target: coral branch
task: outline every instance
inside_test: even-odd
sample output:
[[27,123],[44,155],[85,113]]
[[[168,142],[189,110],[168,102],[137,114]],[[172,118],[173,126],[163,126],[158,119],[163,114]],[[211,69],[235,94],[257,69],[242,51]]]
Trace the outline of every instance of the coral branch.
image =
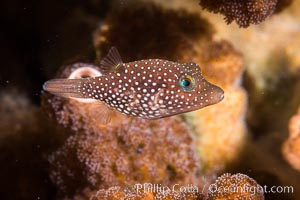
[[245,28],[252,24],[258,24],[260,23],[273,14],[276,8],[277,0],[200,0],[200,4],[203,8],[207,10],[215,13],[219,13],[225,16],[225,20],[228,24],[234,21],[241,27]]

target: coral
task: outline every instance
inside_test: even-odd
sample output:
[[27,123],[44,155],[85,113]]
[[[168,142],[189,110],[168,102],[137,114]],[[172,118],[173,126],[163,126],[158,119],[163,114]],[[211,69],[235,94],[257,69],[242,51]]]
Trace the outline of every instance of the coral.
[[[172,117],[159,120],[151,120],[133,119],[122,115],[117,117],[119,123],[106,125],[97,123],[99,116],[98,110],[102,109],[103,104],[94,106],[94,102],[86,103],[76,99],[65,99],[44,93],[42,98],[44,110],[59,124],[66,128],[70,135],[63,145],[49,156],[51,178],[58,187],[62,195],[66,195],[71,197],[76,193],[89,189],[93,191],[94,189],[105,188],[117,185],[122,186],[129,184],[149,182],[170,185],[177,183],[182,185],[194,182],[198,165],[198,161],[190,131],[186,124],[181,121],[178,117]],[[61,72],[60,77],[69,77],[69,75],[84,67],[91,67],[88,69],[97,69],[90,65],[75,64],[69,66]]]
[[289,131],[290,135],[287,141],[283,144],[282,151],[285,158],[296,170],[300,171],[300,109],[299,107],[298,113],[293,116],[290,120],[289,125]]
[[237,199],[258,200],[264,200],[263,188],[258,184],[257,184],[255,180],[243,174],[234,174],[232,175],[228,173],[224,174],[218,178],[214,184],[210,186],[210,190],[209,191],[207,200],[233,200]]
[[245,28],[252,24],[259,24],[271,15],[272,15],[276,8],[277,0],[214,0],[216,1],[208,0],[200,0],[200,4],[203,8],[215,13],[220,13],[225,16],[225,20],[228,24],[234,21],[241,27]]
[[[204,19],[199,14],[179,9],[175,11],[170,9],[162,8],[149,2],[142,5],[132,5],[116,11],[109,15],[100,28],[94,33],[94,43],[99,56],[103,54],[111,46],[116,46],[120,51],[126,61],[136,60],[146,58],[161,58],[183,62],[195,62],[199,64],[204,75],[209,81],[222,87],[225,91],[225,99],[221,104],[191,113],[185,115],[187,123],[193,127],[198,152],[201,160],[205,162],[201,166],[211,170],[216,165],[224,165],[232,159],[236,157],[238,150],[242,145],[245,138],[246,128],[243,121],[245,113],[247,99],[245,93],[239,86],[242,72],[243,72],[243,63],[241,54],[233,48],[231,44],[225,40],[219,41],[214,40],[214,28]],[[232,138],[232,145],[222,145],[228,143],[228,138]],[[231,105],[231,98],[236,103]],[[201,152],[210,152],[208,155]],[[157,32],[151,32],[154,30],[160,30]],[[218,144],[218,148],[213,144]],[[126,29],[122,28],[126,25]]]
[[[89,186],[99,188],[103,188],[115,185],[119,185],[148,182],[157,183],[163,183],[167,185],[174,183],[186,183],[190,182],[195,174],[197,160],[190,145],[192,140],[187,136],[188,130],[184,125],[180,125],[180,121],[172,118],[164,120],[152,121],[137,120],[126,126],[119,129],[105,130],[98,130],[98,133],[91,132],[90,134],[77,134],[68,138],[64,146],[51,155],[49,159],[51,166],[51,178],[64,192],[71,194],[77,189],[85,186]],[[183,135],[179,134],[186,133]]]
[[132,188],[131,189],[118,187],[112,187],[110,188],[105,190],[105,189],[100,190],[89,200],[99,200],[103,199],[112,200],[126,199],[139,200],[151,200],[155,199],[170,200],[178,200],[182,199],[189,200],[204,200],[204,195],[201,194],[195,191],[185,192],[174,191],[168,190],[160,192],[154,192],[150,188],[144,187],[145,192]]
[[223,40],[216,42],[208,43],[205,47],[199,48],[197,50],[199,57],[196,56],[192,58],[195,62],[199,62],[203,68],[202,70],[205,77],[207,77],[211,81],[217,84],[222,86],[229,85],[238,85],[240,81],[242,73],[244,69],[243,66],[243,62],[241,53],[236,50],[228,41]]

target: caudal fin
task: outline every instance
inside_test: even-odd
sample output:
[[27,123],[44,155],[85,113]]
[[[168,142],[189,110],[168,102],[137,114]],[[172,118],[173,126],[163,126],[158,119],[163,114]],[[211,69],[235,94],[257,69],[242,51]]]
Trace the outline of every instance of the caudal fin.
[[63,97],[67,98],[71,97],[76,98],[86,98],[86,97],[82,91],[82,84],[83,86],[84,79],[53,79],[44,83],[43,88],[46,91],[52,94]]

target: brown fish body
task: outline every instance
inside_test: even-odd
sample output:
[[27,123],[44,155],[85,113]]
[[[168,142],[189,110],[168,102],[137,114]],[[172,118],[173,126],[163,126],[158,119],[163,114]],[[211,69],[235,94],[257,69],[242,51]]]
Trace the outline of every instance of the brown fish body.
[[217,103],[223,99],[223,90],[205,80],[201,73],[200,67],[194,63],[187,63],[183,64],[159,59],[150,59],[126,63],[122,63],[119,59],[114,59],[119,55],[110,55],[112,50],[102,65],[107,66],[115,66],[110,69],[106,70],[98,77],[83,79],[62,79],[51,80],[44,85],[45,90],[61,96],[96,99],[104,102],[110,107],[124,114],[136,117],[148,119],[156,119],[174,115],[199,109],[209,105]]

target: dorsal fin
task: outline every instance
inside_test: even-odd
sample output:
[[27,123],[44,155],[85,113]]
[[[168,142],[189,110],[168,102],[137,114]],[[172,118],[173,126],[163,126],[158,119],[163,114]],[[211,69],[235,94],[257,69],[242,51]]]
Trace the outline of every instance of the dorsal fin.
[[107,55],[101,60],[100,65],[101,69],[106,70],[104,71],[109,71],[117,69],[118,66],[123,63],[120,55],[116,47],[111,47]]

